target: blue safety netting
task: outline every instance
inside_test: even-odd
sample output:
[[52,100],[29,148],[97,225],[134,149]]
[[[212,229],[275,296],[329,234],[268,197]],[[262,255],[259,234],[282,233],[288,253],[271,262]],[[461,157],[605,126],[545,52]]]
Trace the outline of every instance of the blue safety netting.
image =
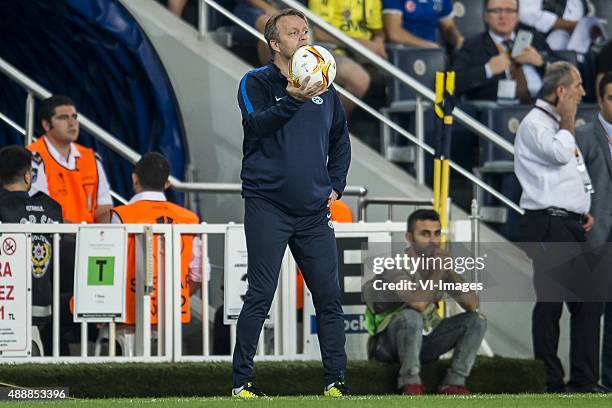
[[[153,47],[136,21],[117,0],[0,0],[0,56],[28,76],[53,93],[68,95],[74,100],[80,112],[135,150],[141,153],[153,150],[162,152],[170,161],[172,174],[182,181],[188,155],[177,105],[169,79],[161,62]],[[102,156],[112,189],[127,197],[132,195],[130,174],[133,166],[95,140],[81,128],[79,142],[96,150]],[[24,127],[26,91],[0,72],[0,111]],[[23,137],[0,120],[0,145],[23,144]],[[38,119],[36,137],[42,134]]]

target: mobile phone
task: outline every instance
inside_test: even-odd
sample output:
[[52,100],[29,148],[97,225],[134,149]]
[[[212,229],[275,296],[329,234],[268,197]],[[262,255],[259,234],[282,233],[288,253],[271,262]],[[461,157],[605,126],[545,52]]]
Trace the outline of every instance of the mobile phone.
[[532,42],[533,38],[533,33],[529,31],[523,30],[519,30],[516,36],[512,50],[511,57],[513,58],[520,54],[525,48],[530,46]]

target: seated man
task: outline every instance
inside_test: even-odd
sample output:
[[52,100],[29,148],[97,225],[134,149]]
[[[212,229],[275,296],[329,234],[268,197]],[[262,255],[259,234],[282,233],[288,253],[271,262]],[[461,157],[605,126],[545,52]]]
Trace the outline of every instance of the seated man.
[[99,158],[92,150],[76,143],[79,135],[79,121],[74,102],[68,97],[61,95],[55,95],[42,101],[39,109],[42,127],[45,131],[44,135],[27,147],[33,153],[34,176],[32,182],[31,196],[39,191],[49,195],[62,206],[64,221],[72,223],[106,223],[109,219],[112,200],[106,175]]
[[521,23],[531,27],[546,36],[547,41],[550,47],[554,50],[565,50],[572,34],[581,19],[588,15],[589,9],[588,0],[565,0],[561,1],[545,0],[520,0],[520,9],[519,16]]
[[[32,153],[24,147],[15,145],[3,147],[0,151],[0,182],[2,186],[0,193],[0,223],[22,223],[45,224],[63,221],[61,205],[41,191],[30,197],[28,191],[32,183],[33,172],[32,167]],[[44,348],[49,352],[52,347],[51,340],[52,296],[53,253],[52,237],[45,234],[32,234],[32,324],[38,327]],[[43,350],[39,350],[39,355],[44,355]]]
[[[435,265],[429,269],[421,267],[415,271],[406,269],[388,270],[365,283],[363,287],[364,298],[367,304],[366,325],[371,336],[368,342],[368,356],[380,361],[391,362],[399,360],[401,365],[398,376],[398,386],[404,394],[421,395],[425,391],[419,374],[421,362],[433,361],[453,348],[452,362],[445,378],[437,390],[439,394],[470,394],[465,385],[466,378],[470,373],[486,329],[486,320],[478,313],[479,299],[474,292],[447,291],[466,312],[442,319],[436,311],[436,304],[445,293],[436,288],[443,282],[454,284],[465,282],[456,272]],[[449,255],[440,249],[441,226],[438,214],[432,210],[417,210],[408,217],[406,237],[410,245],[405,252],[408,257],[435,260],[446,259]],[[414,283],[412,289],[400,291],[380,291],[380,284],[373,283],[380,279],[389,283],[410,281]],[[430,290],[427,282],[435,283]]]
[[454,21],[452,0],[427,0],[423,1],[405,0],[383,0],[383,13],[385,33],[389,42],[424,48],[438,48],[439,46],[435,39],[439,27],[444,39],[458,49],[463,43],[464,39]]
[[456,73],[456,95],[465,95],[468,99],[496,101],[498,99],[517,99],[523,104],[531,104],[542,86],[542,77],[547,63],[557,60],[541,34],[535,33],[531,44],[515,57],[510,57],[517,33],[518,17],[518,0],[485,0],[484,18],[489,30],[468,39],[456,55],[454,69]]
[[[308,0],[308,7],[316,14],[351,38],[382,58],[387,58],[382,19],[382,5],[381,0],[376,0],[360,2],[348,2],[340,0]],[[366,60],[358,56],[352,58],[346,49],[342,48],[342,42],[318,27],[314,27],[315,41],[334,44],[338,46],[333,52],[336,59],[337,67],[336,82],[358,98],[363,98],[370,87],[371,78],[360,62]],[[348,117],[353,110],[355,105],[343,96],[339,96]]]
[[[199,217],[191,211],[167,201],[163,191],[171,185],[168,180],[170,173],[169,163],[160,153],[145,153],[136,165],[132,178],[133,187],[136,194],[132,198],[128,204],[116,207],[112,211],[111,222],[117,224],[199,224]],[[181,255],[181,270],[182,322],[187,324],[190,320],[190,295],[197,290],[202,280],[200,240],[183,234],[183,249]],[[128,257],[126,311],[126,324],[135,324],[135,287],[136,259],[134,238],[130,237],[128,244]],[[154,275],[155,289],[151,296],[151,324],[157,324],[157,268],[154,266]]]
[[[252,27],[262,33],[264,33],[265,26],[270,17],[278,11],[276,6],[265,0],[237,0],[233,11],[235,15]],[[263,66],[271,59],[272,55],[266,43],[255,39],[257,42],[257,52],[259,61]],[[245,32],[246,38],[255,38]],[[240,35],[241,35],[243,31],[239,31]]]

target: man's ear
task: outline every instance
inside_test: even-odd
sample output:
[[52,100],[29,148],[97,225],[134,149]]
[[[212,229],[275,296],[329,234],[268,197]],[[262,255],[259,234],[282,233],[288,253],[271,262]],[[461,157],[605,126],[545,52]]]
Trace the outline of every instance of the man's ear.
[[26,185],[27,190],[29,190],[32,184],[32,179],[33,171],[31,168],[25,172],[24,177],[24,181]]
[[280,48],[278,44],[278,41],[275,40],[271,40],[269,43],[270,47],[276,52],[280,52]]
[[46,120],[47,119],[42,119],[41,124],[41,125],[45,132],[48,132],[52,127],[50,121]]
[[169,187],[170,189],[171,183],[168,179],[164,184],[164,190],[167,190]]
[[411,242],[413,241],[413,236],[412,232],[408,231],[407,233],[406,231],[405,237],[406,241]]

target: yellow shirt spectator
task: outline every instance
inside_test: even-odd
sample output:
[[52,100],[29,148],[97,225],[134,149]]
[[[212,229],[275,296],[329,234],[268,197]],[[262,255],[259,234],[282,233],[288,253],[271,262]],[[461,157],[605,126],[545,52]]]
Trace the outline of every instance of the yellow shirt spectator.
[[382,0],[308,0],[308,6],[312,11],[332,25],[351,37],[369,40],[372,39],[372,30],[380,30],[383,28],[382,15]]

